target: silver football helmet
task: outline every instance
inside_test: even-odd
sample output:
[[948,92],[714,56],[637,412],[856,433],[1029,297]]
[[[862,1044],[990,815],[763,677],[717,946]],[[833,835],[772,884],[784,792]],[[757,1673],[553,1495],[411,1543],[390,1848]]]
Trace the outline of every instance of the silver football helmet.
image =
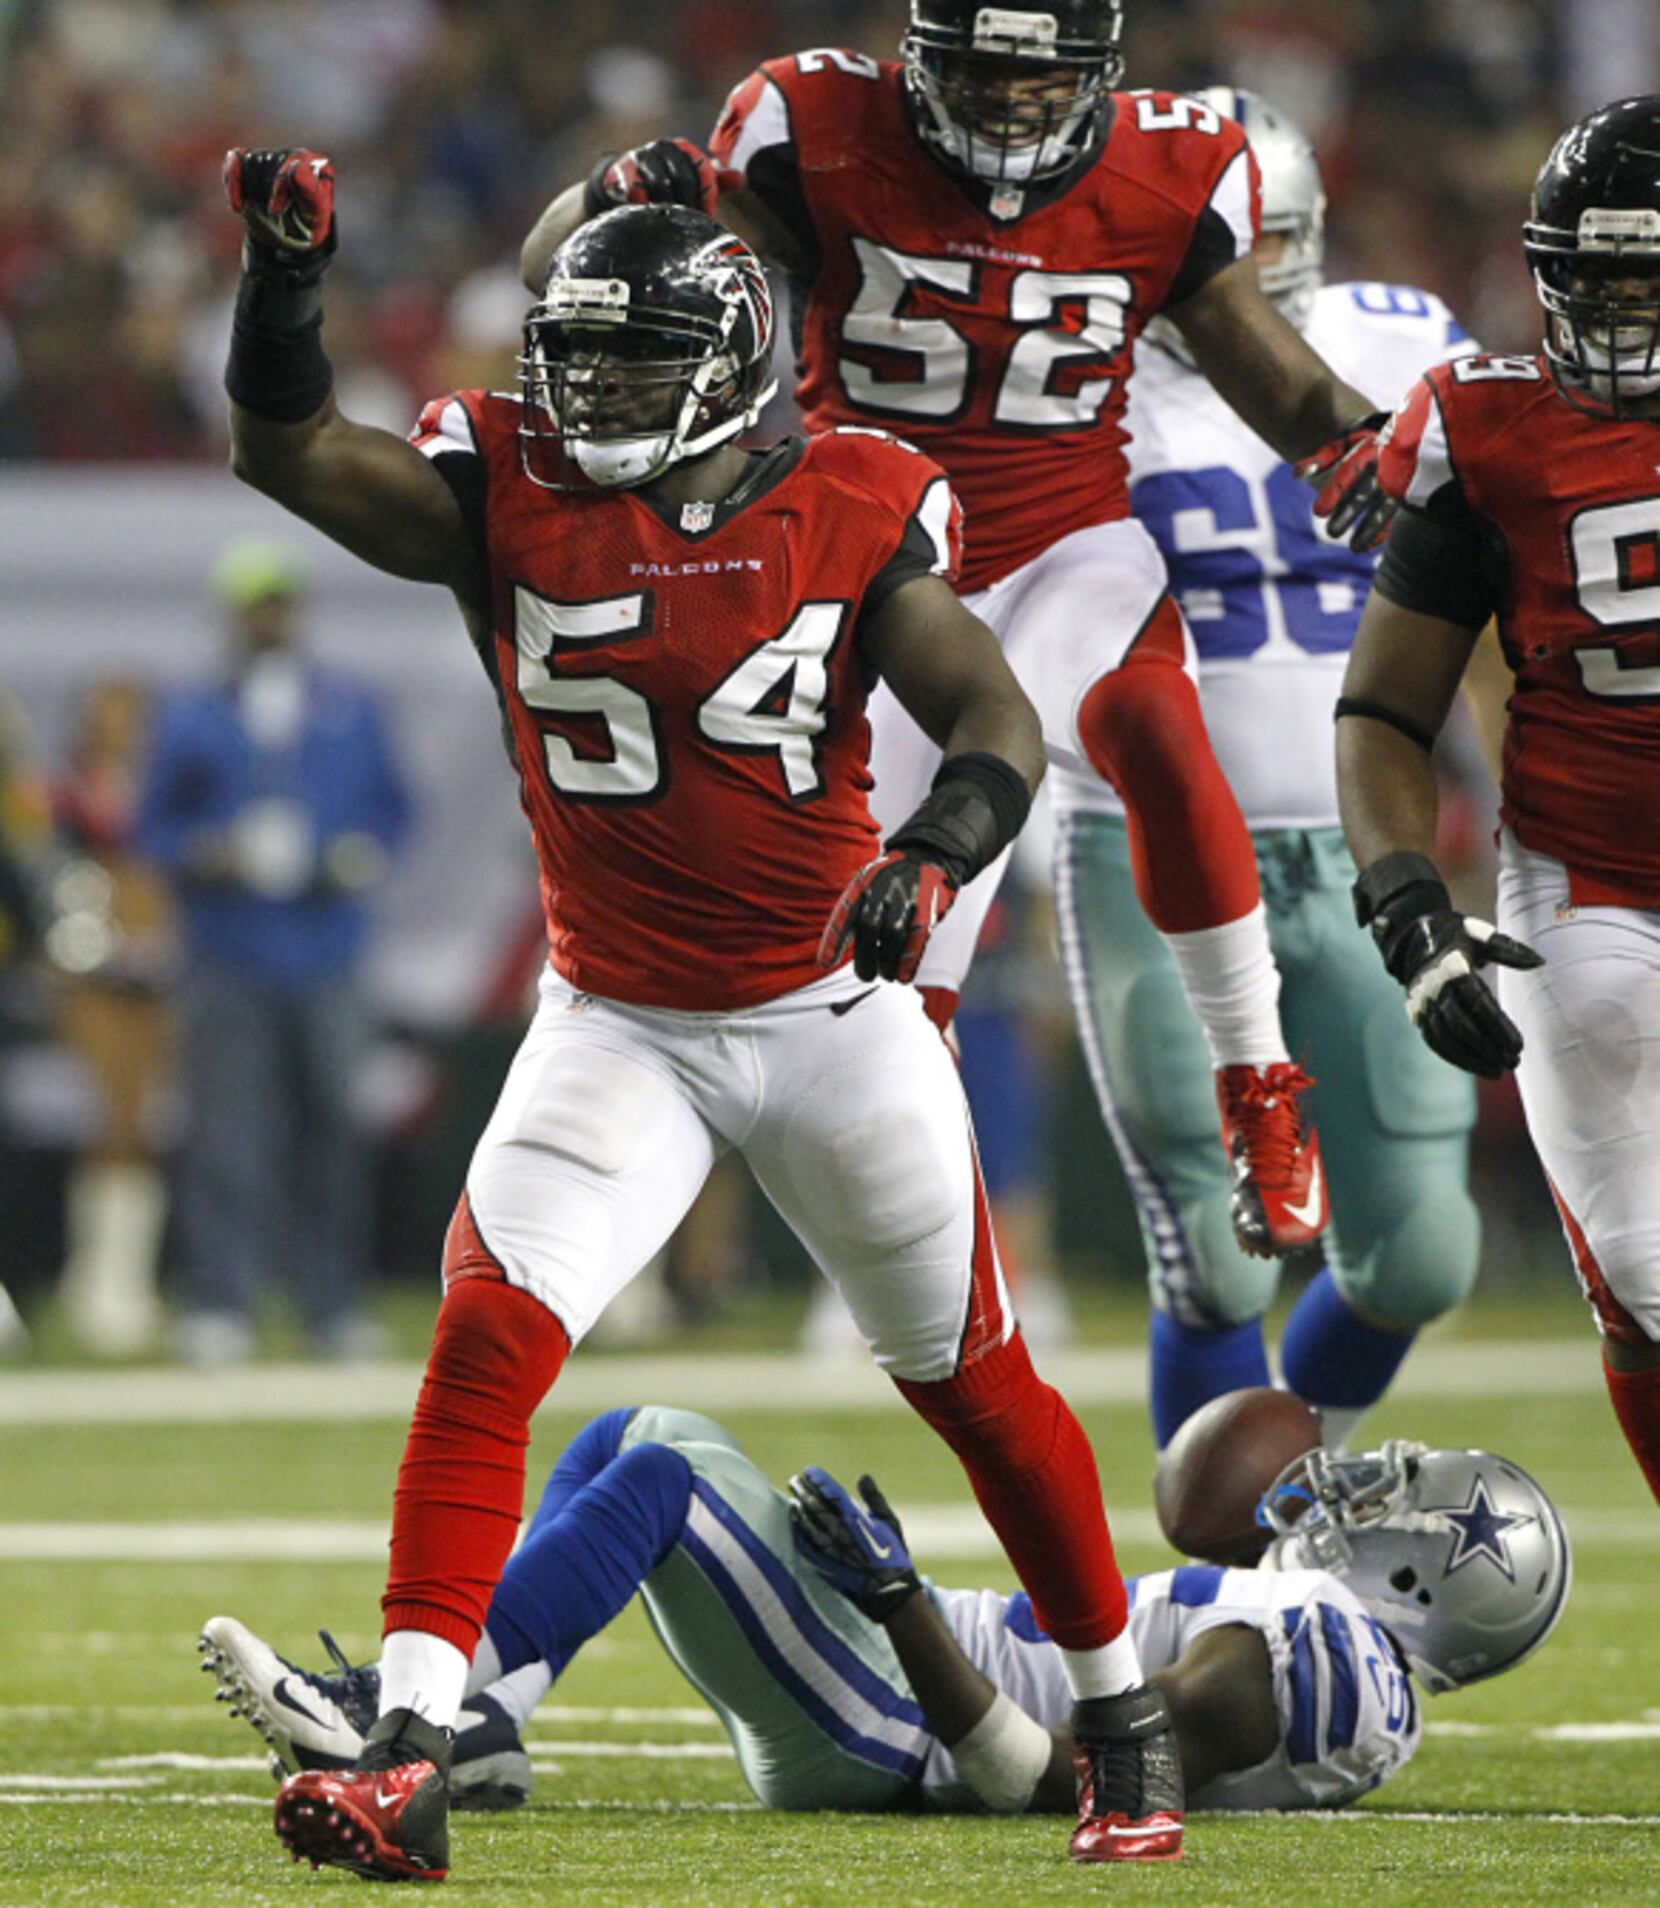
[[1443,1692],[1514,1667],[1541,1645],[1561,1615],[1571,1583],[1571,1554],[1561,1518],[1540,1486],[1516,1465],[1485,1451],[1434,1450],[1407,1440],[1391,1440],[1377,1450],[1342,1458],[1318,1448],[1288,1466],[1262,1498],[1257,1517],[1274,1533],[1265,1564],[1278,1569],[1324,1569],[1343,1580],[1398,1642],[1411,1668],[1428,1690]]

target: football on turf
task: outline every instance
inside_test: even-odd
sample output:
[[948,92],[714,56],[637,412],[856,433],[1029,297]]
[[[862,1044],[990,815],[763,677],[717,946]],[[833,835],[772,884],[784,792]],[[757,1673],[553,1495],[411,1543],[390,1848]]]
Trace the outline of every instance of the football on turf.
[[1218,1396],[1187,1419],[1159,1457],[1154,1480],[1155,1509],[1168,1543],[1185,1555],[1221,1564],[1253,1565],[1267,1547],[1270,1534],[1255,1523],[1255,1508],[1263,1492],[1287,1465],[1320,1443],[1319,1419],[1313,1409],[1292,1393],[1268,1387],[1252,1387]]

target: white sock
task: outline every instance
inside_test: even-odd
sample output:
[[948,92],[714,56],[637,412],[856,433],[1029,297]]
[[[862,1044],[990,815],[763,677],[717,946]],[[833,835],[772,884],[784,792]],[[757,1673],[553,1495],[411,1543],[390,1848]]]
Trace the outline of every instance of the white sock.
[[1202,1023],[1215,1068],[1237,1065],[1265,1066],[1289,1059],[1278,1015],[1280,977],[1271,952],[1264,906],[1259,902],[1251,912],[1218,927],[1162,936],[1177,964],[1188,1000]]
[[547,1663],[539,1658],[492,1682],[487,1692],[509,1716],[517,1729],[522,1730],[536,1707],[552,1685],[554,1679]]
[[469,1668],[468,1659],[456,1646],[430,1634],[414,1630],[401,1630],[390,1633],[384,1640],[380,1662],[381,1676],[380,1717],[406,1707],[440,1728],[452,1728],[461,1705]]
[[473,1657],[463,1695],[470,1697],[487,1689],[502,1677],[503,1671],[499,1655],[486,1627],[482,1633]]
[[1322,1445],[1329,1452],[1342,1455],[1349,1449],[1359,1426],[1370,1410],[1370,1406],[1356,1407],[1343,1407],[1324,1405],[1318,1407]]
[[1080,1700],[1120,1695],[1140,1685],[1146,1680],[1128,1627],[1106,1645],[1084,1650],[1059,1649],[1064,1669],[1075,1698]]

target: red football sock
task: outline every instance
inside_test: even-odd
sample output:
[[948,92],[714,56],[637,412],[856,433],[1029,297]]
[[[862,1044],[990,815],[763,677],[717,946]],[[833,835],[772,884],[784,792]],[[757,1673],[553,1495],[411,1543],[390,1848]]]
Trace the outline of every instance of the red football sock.
[[1009,1342],[988,1353],[947,1381],[931,1383],[895,1380],[903,1396],[958,1454],[981,1506],[1032,1601],[1037,1620],[1058,1645],[1077,1650],[1097,1648],[1121,1634],[1127,1622],[1127,1597],[1107,1526],[1093,1451],[1080,1425],[1060,1394],[1038,1378],[1018,1332]]
[[1195,686],[1183,669],[1182,627],[1174,602],[1164,597],[1119,667],[1099,679],[1086,694],[1077,720],[1081,740],[1092,767],[1115,789],[1126,808],[1132,871],[1139,899],[1154,926],[1167,933],[1184,933],[1219,926],[1251,912],[1261,897],[1251,839],[1234,795],[1213,753]]
[[497,1581],[512,1548],[522,1513],[529,1418],[558,1374],[571,1346],[563,1326],[536,1298],[495,1278],[468,1276],[451,1284],[443,1300],[396,1487],[388,1584],[382,1603],[384,1632],[413,1629],[439,1637],[472,1655]]
[[1617,1371],[1604,1360],[1604,1372],[1615,1412],[1626,1439],[1656,1499],[1660,1503],[1660,1367],[1637,1371]]

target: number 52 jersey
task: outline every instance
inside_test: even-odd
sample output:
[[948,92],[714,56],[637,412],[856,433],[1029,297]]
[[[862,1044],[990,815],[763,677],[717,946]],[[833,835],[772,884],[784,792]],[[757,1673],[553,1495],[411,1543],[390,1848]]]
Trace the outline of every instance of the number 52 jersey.
[[1106,139],[1073,175],[1024,195],[1017,217],[996,218],[985,188],[939,165],[910,127],[899,66],[838,48],[768,62],[732,92],[710,147],[789,231],[806,256],[795,293],[802,362],[798,397],[810,428],[873,423],[900,433],[941,463],[961,498],[967,523],[961,589],[972,594],[1027,563],[1068,533],[1128,514],[1122,418],[1135,338],[1152,315],[1187,298],[1252,247],[1260,221],[1260,178],[1241,129],[1198,101],[1164,93],[1115,94]]
[[520,467],[518,397],[472,391],[428,404],[412,437],[449,483],[478,538],[489,578],[491,626],[481,654],[497,692],[536,850],[553,965],[577,990],[636,1005],[711,1013],[753,1006],[821,978],[816,948],[842,888],[880,846],[867,806],[869,734],[863,706],[873,677],[859,650],[860,624],[907,581],[955,569],[958,518],[949,483],[927,458],[878,432],[847,432],[787,441],[753,458],[749,473],[725,501],[662,514],[635,492],[564,494],[533,484]]
[[1660,423],[1583,412],[1561,396],[1542,358],[1481,356],[1433,368],[1401,404],[1380,460],[1380,478],[1387,492],[1427,516],[1437,535],[1402,521],[1386,547],[1377,590],[1400,606],[1476,629],[1493,613],[1515,681],[1505,735],[1501,817],[1523,846],[1566,864],[1572,904],[1660,908]]

